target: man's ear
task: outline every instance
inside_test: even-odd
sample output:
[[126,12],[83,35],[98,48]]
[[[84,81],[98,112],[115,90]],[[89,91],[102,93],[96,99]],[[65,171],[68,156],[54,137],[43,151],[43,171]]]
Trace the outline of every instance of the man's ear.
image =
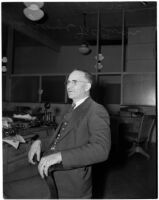
[[88,91],[91,89],[91,83],[87,83],[85,90]]

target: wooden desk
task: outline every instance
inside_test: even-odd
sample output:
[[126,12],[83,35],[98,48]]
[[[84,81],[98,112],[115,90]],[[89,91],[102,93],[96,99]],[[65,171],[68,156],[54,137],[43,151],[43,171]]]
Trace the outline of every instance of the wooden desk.
[[20,135],[22,135],[26,142],[27,143],[20,143],[18,149],[16,149],[12,146],[4,142],[3,143],[3,171],[4,175],[14,171],[20,169],[25,166],[28,165],[28,157],[27,157],[29,149],[31,145],[33,136],[38,135],[41,140],[45,140],[54,132],[53,127],[45,126],[44,127],[32,128],[21,130],[17,133]]

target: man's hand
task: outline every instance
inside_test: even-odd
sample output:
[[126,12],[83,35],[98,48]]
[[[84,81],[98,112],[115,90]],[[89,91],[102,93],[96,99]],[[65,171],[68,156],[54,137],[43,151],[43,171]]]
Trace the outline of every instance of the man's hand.
[[37,155],[37,161],[40,161],[41,145],[41,141],[40,140],[36,140],[31,146],[29,151],[28,154],[28,161],[33,164],[36,164],[33,160],[34,155]]
[[62,160],[61,152],[57,152],[59,153],[55,153],[41,158],[40,162],[38,166],[38,169],[40,174],[43,179],[45,174],[47,177],[48,175],[48,170],[50,166],[57,164],[59,164]]

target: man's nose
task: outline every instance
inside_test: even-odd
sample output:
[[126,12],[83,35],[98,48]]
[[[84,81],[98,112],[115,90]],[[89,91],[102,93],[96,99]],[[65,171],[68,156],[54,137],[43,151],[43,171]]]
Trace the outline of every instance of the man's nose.
[[73,82],[71,81],[67,83],[67,88],[70,88],[74,86]]

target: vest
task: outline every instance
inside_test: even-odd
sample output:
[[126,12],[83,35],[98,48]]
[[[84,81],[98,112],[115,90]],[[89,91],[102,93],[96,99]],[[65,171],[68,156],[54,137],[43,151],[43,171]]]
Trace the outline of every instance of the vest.
[[52,145],[51,146],[50,150],[53,150],[53,152],[56,148],[56,146],[61,136],[65,130],[72,116],[73,110],[72,108],[71,108],[68,113],[65,114],[63,120],[62,124],[56,137],[55,140],[54,140]]

